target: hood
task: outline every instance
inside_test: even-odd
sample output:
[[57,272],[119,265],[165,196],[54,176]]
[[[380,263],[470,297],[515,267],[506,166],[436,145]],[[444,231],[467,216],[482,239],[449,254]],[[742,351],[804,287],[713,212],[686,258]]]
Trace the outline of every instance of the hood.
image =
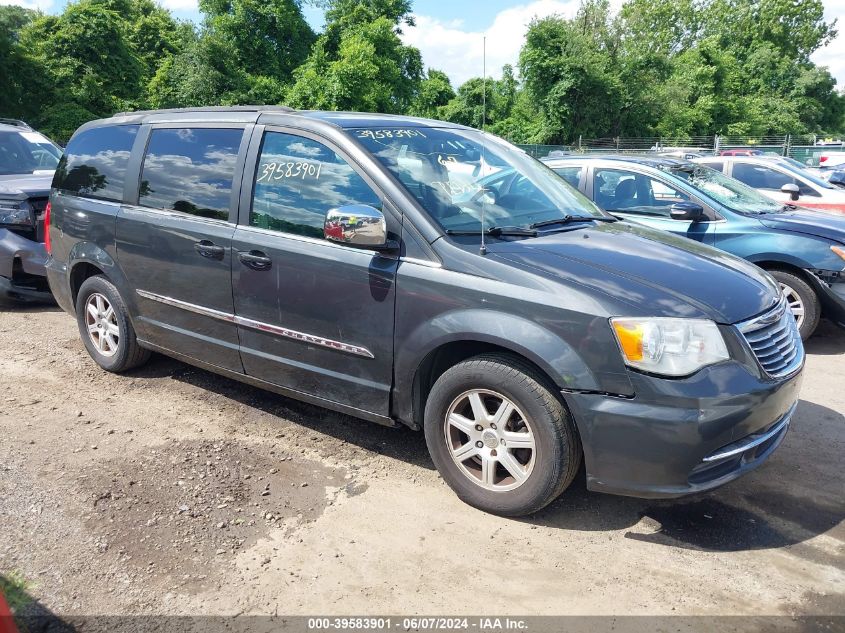
[[639,225],[616,222],[529,239],[488,244],[488,254],[529,271],[554,278],[569,285],[578,285],[603,294],[608,301],[625,303],[612,308],[621,312],[616,316],[655,316],[707,318],[726,325],[750,318],[772,307],[779,296],[778,287],[768,274],[744,260],[691,240]]
[[5,197],[25,198],[28,197],[47,197],[50,192],[54,172],[46,170],[33,174],[0,175],[0,196]]
[[845,214],[820,210],[805,210],[799,209],[794,211],[787,211],[759,216],[761,223],[770,228],[801,233],[845,243]]

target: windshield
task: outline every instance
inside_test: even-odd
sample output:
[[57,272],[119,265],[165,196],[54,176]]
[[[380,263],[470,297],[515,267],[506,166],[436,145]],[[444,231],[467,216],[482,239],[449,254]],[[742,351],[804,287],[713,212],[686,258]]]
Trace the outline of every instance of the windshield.
[[782,166],[793,174],[806,181],[811,182],[817,186],[824,189],[837,189],[835,187],[815,174],[800,163],[790,158],[783,161]]
[[694,188],[702,192],[731,210],[756,214],[776,212],[782,209],[783,205],[764,196],[752,188],[711,168],[700,165],[685,165],[680,167],[666,168],[669,172],[685,181]]
[[0,175],[28,174],[43,170],[52,172],[56,169],[62,151],[45,137],[39,133],[30,131],[0,131]]
[[528,229],[535,225],[571,216],[608,219],[607,215],[550,169],[521,150],[497,137],[476,130],[420,127],[408,128],[357,128],[350,131],[405,187],[440,226],[448,232],[478,231],[487,230],[497,227],[517,227]]

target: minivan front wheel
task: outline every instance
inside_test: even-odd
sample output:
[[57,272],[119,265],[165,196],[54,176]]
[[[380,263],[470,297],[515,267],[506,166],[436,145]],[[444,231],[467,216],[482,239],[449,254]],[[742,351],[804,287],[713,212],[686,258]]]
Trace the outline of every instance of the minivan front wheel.
[[573,422],[563,404],[554,394],[554,389],[525,362],[507,355],[492,354],[472,358],[450,368],[434,384],[428,398],[424,420],[426,441],[433,460],[444,479],[463,501],[485,511],[506,516],[519,516],[537,511],[555,499],[573,480],[580,464],[581,448]]
[[149,351],[140,347],[137,342],[134,329],[129,319],[125,305],[114,285],[103,276],[98,275],[91,277],[84,281],[79,290],[76,303],[77,322],[82,340],[89,354],[103,369],[113,372],[121,372],[138,366],[146,362],[150,355]]

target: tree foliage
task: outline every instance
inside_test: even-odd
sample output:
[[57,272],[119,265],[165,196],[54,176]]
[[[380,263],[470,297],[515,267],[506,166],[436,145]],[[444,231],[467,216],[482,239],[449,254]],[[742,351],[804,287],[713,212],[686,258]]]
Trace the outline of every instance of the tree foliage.
[[809,56],[836,36],[836,24],[824,20],[822,0],[626,0],[617,16],[611,15],[607,0],[583,0],[575,17],[552,16],[531,21],[516,69],[505,65],[499,77],[473,78],[456,87],[442,70],[423,68],[419,50],[402,43],[402,31],[414,25],[411,0],[309,0],[325,9],[325,29],[316,34],[304,19],[301,0],[200,0],[202,23],[180,22],[153,0],[73,0],[56,16],[11,6],[0,6],[0,116],[24,118],[62,141],[83,121],[132,108],[246,104],[285,104],[303,108],[374,111],[438,118],[486,129],[518,142],[568,143],[584,137],[727,134],[839,133],[845,131],[845,99],[828,70],[812,63]]

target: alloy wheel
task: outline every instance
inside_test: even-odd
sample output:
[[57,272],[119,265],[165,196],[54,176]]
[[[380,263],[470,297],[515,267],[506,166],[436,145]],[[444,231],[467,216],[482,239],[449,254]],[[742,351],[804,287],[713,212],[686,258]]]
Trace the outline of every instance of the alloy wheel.
[[780,282],[781,292],[794,316],[797,322],[797,326],[800,331],[805,319],[805,308],[804,303],[797,291],[788,285]]
[[99,293],[92,293],[87,299],[85,305],[85,321],[90,339],[99,353],[104,356],[111,357],[118,351],[120,336],[116,313],[108,298]]
[[519,487],[528,479],[534,466],[536,453],[534,435],[528,421],[516,404],[502,394],[490,390],[474,389],[461,394],[450,405],[444,421],[444,432],[448,450],[453,460],[463,474],[482,488],[497,492],[506,492]]

